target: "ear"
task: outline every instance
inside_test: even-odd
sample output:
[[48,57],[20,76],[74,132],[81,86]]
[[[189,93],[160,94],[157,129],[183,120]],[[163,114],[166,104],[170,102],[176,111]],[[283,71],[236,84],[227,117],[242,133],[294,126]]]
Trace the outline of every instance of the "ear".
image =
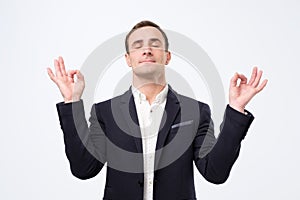
[[168,51],[166,56],[166,60],[165,65],[168,65],[171,59],[171,55],[170,51]]
[[126,62],[129,67],[133,66],[131,64],[130,56],[129,53],[126,53],[125,56]]

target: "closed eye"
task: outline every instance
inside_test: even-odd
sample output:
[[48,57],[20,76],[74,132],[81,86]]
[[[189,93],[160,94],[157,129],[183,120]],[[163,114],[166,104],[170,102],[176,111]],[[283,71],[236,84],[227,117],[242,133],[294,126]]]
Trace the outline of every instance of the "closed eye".
[[152,40],[151,38],[149,42],[151,47],[160,48],[162,46],[162,42],[158,39],[157,38],[153,38]]
[[162,47],[161,46],[160,44],[156,44],[154,43],[150,46],[158,48],[158,47]]
[[137,49],[141,48],[143,45],[143,41],[142,40],[138,40],[134,42],[133,41],[132,48]]

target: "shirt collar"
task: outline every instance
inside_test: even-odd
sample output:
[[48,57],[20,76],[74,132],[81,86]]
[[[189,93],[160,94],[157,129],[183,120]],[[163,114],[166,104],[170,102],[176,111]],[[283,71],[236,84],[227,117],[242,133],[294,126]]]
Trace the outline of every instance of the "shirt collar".
[[[158,94],[157,95],[153,103],[156,103],[160,104],[164,102],[167,96],[168,90],[168,84],[166,84],[162,91]],[[134,98],[139,100],[140,101],[146,101],[146,95],[141,92],[135,87],[132,84],[132,87],[131,87]]]

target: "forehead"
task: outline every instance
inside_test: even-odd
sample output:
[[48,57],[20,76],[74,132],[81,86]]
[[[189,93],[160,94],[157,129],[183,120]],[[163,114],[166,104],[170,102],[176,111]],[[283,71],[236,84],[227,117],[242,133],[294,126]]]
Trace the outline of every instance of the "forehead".
[[157,28],[149,26],[148,26],[137,29],[133,32],[132,33],[129,37],[128,40],[129,44],[137,40],[148,40],[154,38],[160,39],[163,43],[164,41],[162,33],[157,29]]

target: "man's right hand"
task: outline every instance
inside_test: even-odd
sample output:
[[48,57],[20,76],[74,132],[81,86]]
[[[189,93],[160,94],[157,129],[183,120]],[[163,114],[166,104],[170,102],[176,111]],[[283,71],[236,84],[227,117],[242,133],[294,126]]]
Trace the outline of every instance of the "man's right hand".
[[[63,59],[62,57],[58,57],[60,58],[54,60],[55,72],[55,76],[54,74],[51,69],[52,68],[47,68],[48,74],[51,79],[58,87],[64,99],[65,104],[66,103],[78,101],[80,100],[85,86],[85,83],[83,75],[81,74],[79,70],[69,70],[67,73],[66,71]],[[76,83],[74,79],[74,78],[75,74],[77,78]]]

